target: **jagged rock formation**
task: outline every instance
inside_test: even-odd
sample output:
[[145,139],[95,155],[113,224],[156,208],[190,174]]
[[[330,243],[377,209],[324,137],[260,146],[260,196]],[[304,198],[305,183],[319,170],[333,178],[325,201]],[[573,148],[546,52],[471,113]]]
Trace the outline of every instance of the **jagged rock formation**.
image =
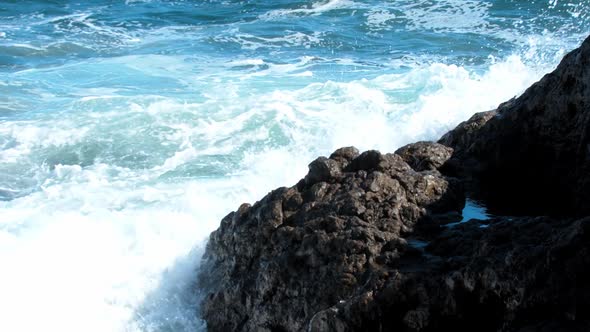
[[501,104],[496,111],[477,114],[469,120],[444,136],[439,142],[455,149],[454,159],[458,159],[469,174],[477,180],[476,189],[491,207],[505,213],[520,214],[587,215],[590,211],[590,40],[587,39],[581,47],[566,55],[556,70],[544,77],[532,86],[520,97]]
[[[585,216],[590,210],[590,37],[581,47],[567,55],[557,69],[527,90],[521,97],[503,104],[495,111],[479,113],[444,136],[438,143],[422,142],[408,145],[391,154],[368,151],[361,154],[354,148],[342,148],[327,158],[321,157],[309,164],[309,174],[294,187],[277,189],[252,206],[245,204],[222,220],[220,228],[211,235],[199,278],[199,286],[207,295],[200,308],[210,331],[544,331],[590,331],[590,218]],[[498,217],[485,221],[474,220],[453,226],[443,224],[460,220],[460,212],[465,200],[465,189],[468,194],[483,198],[499,212],[552,216],[542,217]]]
[[[391,264],[418,253],[401,237],[417,228],[426,215],[434,215],[441,211],[459,211],[464,203],[464,197],[458,181],[445,178],[435,170],[415,171],[398,155],[368,151],[359,155],[355,148],[346,148],[335,151],[329,158],[321,157],[310,164],[309,174],[294,187],[277,189],[252,206],[244,205],[222,220],[220,228],[211,235],[207,250],[208,265],[203,270],[202,283],[212,294],[203,304],[203,310],[211,331],[303,330],[315,313],[359,293],[359,289],[369,289],[384,279]],[[447,152],[448,148],[430,142],[431,150]]]
[[590,286],[588,265],[590,261],[590,218],[558,220],[547,217],[490,220],[490,228],[482,228],[478,222],[465,223],[444,231],[426,247],[419,265],[402,262],[393,270],[383,286],[367,291],[360,296],[321,312],[309,323],[312,331],[573,331],[588,331],[590,327]]

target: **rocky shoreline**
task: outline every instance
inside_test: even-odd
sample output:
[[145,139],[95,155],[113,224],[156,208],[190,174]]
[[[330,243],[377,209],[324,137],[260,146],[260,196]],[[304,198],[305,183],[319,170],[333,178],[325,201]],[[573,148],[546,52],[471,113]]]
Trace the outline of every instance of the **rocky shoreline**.
[[[590,331],[590,154],[590,41],[589,37],[580,47],[567,55],[557,69],[532,86],[520,97],[500,105],[497,110],[477,114],[441,138],[438,142],[418,142],[401,148],[394,153],[362,152],[350,147],[337,150],[328,158],[322,156],[311,163],[306,177],[293,187],[276,189],[253,205],[244,204],[223,219],[219,228],[211,234],[198,279],[198,289],[206,295],[201,306],[201,313],[211,331],[445,331]],[[486,202],[496,216],[486,221],[473,220],[450,227],[446,225],[458,221],[467,196]]]

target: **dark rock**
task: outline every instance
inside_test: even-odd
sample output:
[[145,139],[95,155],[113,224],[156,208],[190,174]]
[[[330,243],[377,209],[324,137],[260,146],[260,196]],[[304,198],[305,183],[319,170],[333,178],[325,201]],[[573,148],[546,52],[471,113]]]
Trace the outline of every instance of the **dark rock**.
[[[590,326],[590,271],[587,267],[590,262],[590,217],[578,220],[527,217],[510,220],[503,218],[494,221],[491,227],[483,230],[478,223],[469,223],[446,230],[428,246],[429,259],[422,263],[423,269],[409,273],[398,273],[376,288],[372,289],[369,303],[360,304],[353,300],[338,304],[332,309],[335,313],[322,326],[332,326],[332,320],[345,327],[341,331],[445,331],[449,330],[470,331],[586,331]],[[316,329],[312,327],[311,331],[334,331],[330,329]],[[406,262],[402,262],[397,270],[404,270]]]
[[546,75],[531,87],[521,96],[500,105],[496,111],[478,114],[441,138],[439,142],[456,150],[451,165],[460,166],[462,173],[471,176],[476,184],[471,186],[480,198],[487,200],[490,207],[498,213],[518,214],[585,215],[590,212],[590,136],[590,37],[580,47],[566,55],[555,71]]
[[332,159],[338,161],[342,166],[344,168],[354,159],[359,156],[360,153],[359,150],[354,147],[343,147],[345,148],[340,148],[330,155],[330,159]]
[[437,170],[449,160],[453,152],[453,149],[441,144],[430,142],[419,142],[417,143],[409,144],[397,150],[395,153],[401,156],[403,160],[407,162],[415,171],[433,170]]
[[460,211],[464,203],[460,183],[443,178],[439,173],[416,173],[397,155],[368,151],[351,160],[345,171],[341,171],[348,158],[339,161],[321,157],[312,162],[304,182],[295,187],[277,189],[252,206],[242,206],[238,211],[227,216],[209,239],[199,284],[209,293],[202,305],[202,312],[210,331],[267,331],[279,330],[296,331],[306,329],[313,317],[313,326],[324,327],[325,320],[337,331],[341,325],[328,308],[377,284],[382,272],[404,256],[413,255],[400,235],[411,232],[431,208]]
[[457,153],[465,154],[467,150],[469,151],[473,143],[478,140],[479,130],[492,118],[497,115],[496,109],[491,111],[475,113],[470,119],[461,123],[454,129],[443,136],[438,142],[449,147],[453,147]]
[[309,165],[309,172],[305,179],[305,183],[309,185],[314,184],[318,182],[325,181],[330,181],[338,179],[341,174],[341,164],[334,160],[323,157],[320,157],[315,160]]
[[[590,212],[590,53],[590,38],[580,48],[567,55],[557,69],[527,90],[521,97],[500,105],[497,111],[479,113],[447,134],[437,143],[420,142],[403,147],[392,155],[370,150],[361,154],[352,147],[337,150],[329,158],[321,157],[310,163],[308,175],[294,187],[276,189],[253,205],[244,204],[223,219],[219,228],[210,235],[197,285],[206,295],[200,310],[211,331],[589,331],[590,324],[590,217],[583,217]],[[533,216],[509,217],[498,216],[483,223],[477,220],[446,227],[440,225],[459,220],[465,201],[465,186],[470,194],[480,196],[499,211],[528,213]],[[551,212],[551,216],[534,216]]]

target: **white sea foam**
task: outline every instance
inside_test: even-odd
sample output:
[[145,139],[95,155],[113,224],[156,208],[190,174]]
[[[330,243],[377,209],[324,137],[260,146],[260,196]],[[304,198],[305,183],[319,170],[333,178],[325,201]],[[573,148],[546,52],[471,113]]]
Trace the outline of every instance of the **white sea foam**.
[[[7,202],[0,202],[0,259],[3,265],[0,308],[6,315],[0,324],[1,330],[20,331],[53,330],[68,331],[123,331],[196,330],[203,325],[194,314],[194,297],[190,290],[201,252],[198,246],[194,248],[195,240],[204,239],[234,202],[250,200],[254,198],[239,183],[231,178],[173,183],[146,184],[145,173],[99,164],[85,169],[77,165],[57,165],[39,192]],[[32,312],[36,319],[29,319]]]
[[246,59],[242,60],[237,60],[231,61],[227,64],[231,67],[240,66],[259,66],[265,64],[264,60],[260,59]]
[[0,162],[14,162],[20,158],[29,154],[36,147],[62,146],[75,143],[85,136],[88,128],[72,128],[72,123],[68,120],[64,120],[63,122],[54,124],[62,127],[51,127],[28,122],[22,123],[8,123],[0,127],[0,135],[4,137],[8,137],[15,143],[10,147],[0,151]]
[[[3,222],[20,221],[20,226],[17,233],[2,231],[0,238],[0,247],[8,249],[2,251],[3,272],[1,290],[4,298],[11,298],[10,302],[0,301],[0,309],[6,314],[1,326],[12,331],[56,330],[69,331],[123,331],[134,325],[159,322],[142,322],[136,315],[147,294],[156,291],[164,276],[161,272],[168,268],[175,268],[173,264],[178,259],[187,259],[196,237],[205,237],[203,224],[196,222],[190,211],[163,207],[118,210],[117,201],[113,196],[108,202],[114,209],[109,211],[96,204],[95,200],[103,198],[93,185],[84,190],[84,185],[61,188],[43,198],[34,196],[26,200],[2,206]],[[85,202],[70,201],[76,192],[91,201]],[[187,321],[179,320],[178,324],[199,325],[198,321],[192,321],[186,316]],[[194,270],[198,257],[189,257]],[[35,313],[35,320],[30,320],[29,313]],[[121,191],[117,190],[112,193],[119,196]]]
[[[293,119],[290,127],[286,124],[286,131],[304,146],[323,146],[313,152],[326,154],[337,147],[347,145],[357,145],[364,149],[375,148],[390,151],[403,144],[420,139],[433,139],[475,112],[492,109],[501,102],[514,96],[539,77],[540,71],[526,67],[518,56],[514,56],[491,66],[488,72],[482,75],[476,75],[463,68],[452,65],[436,64],[417,68],[406,74],[394,75],[383,75],[371,80],[364,80],[345,83],[331,82],[313,84],[303,89],[295,91],[276,91],[262,99],[266,101],[262,108],[284,115],[281,119]],[[410,91],[420,91],[408,100],[397,100],[394,95],[401,93],[407,96]]]
[[304,7],[295,9],[283,9],[273,10],[263,14],[259,16],[260,19],[269,20],[280,18],[286,16],[296,16],[319,15],[325,12],[338,9],[359,7],[359,4],[349,0],[328,0],[326,1],[322,1],[314,2],[309,6]]
[[[419,111],[413,112],[407,110],[403,111],[402,122],[407,129],[410,138],[426,138],[433,139],[455,126],[459,121],[463,121],[475,112],[493,109],[501,102],[516,96],[532,83],[540,76],[540,72],[525,66],[519,56],[512,56],[505,61],[492,65],[487,73],[480,75],[471,74],[463,68],[451,65],[434,65],[429,68],[425,89],[434,91],[421,95],[411,107],[416,107]],[[394,128],[402,129],[399,124],[394,124]]]
[[304,56],[299,58],[297,62],[279,64],[267,62],[259,59],[249,59],[233,61],[229,63],[229,66],[234,68],[239,67],[255,67],[254,71],[247,73],[240,73],[239,78],[241,80],[246,80],[254,77],[267,76],[275,76],[273,77],[281,76],[308,77],[313,76],[313,72],[307,69],[317,62],[322,61],[317,57]]
[[302,46],[306,48],[309,48],[320,43],[322,34],[320,32],[306,33],[286,30],[284,36],[276,37],[263,37],[241,32],[233,29],[226,34],[214,37],[217,42],[232,42],[240,44],[243,49],[248,50],[254,50],[268,48],[280,48],[286,45],[293,46]]

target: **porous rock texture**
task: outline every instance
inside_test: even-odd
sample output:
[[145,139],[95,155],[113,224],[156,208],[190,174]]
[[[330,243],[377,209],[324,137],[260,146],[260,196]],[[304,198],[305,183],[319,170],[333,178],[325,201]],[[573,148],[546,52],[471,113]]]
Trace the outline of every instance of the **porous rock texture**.
[[[294,187],[277,189],[252,206],[245,204],[222,220],[220,228],[211,235],[207,249],[201,282],[210,294],[202,306],[210,331],[297,331],[305,329],[310,319],[318,312],[373,287],[387,279],[388,266],[406,257],[416,256],[418,251],[409,246],[402,236],[418,228],[425,215],[435,215],[441,211],[460,211],[465,201],[459,181],[445,178],[436,169],[416,172],[398,155],[368,151],[359,155],[355,148],[343,148],[333,153],[330,158],[320,157],[310,164],[308,175]],[[446,147],[437,144],[438,149],[446,151]]]
[[[252,206],[245,204],[223,219],[218,230],[211,234],[198,279],[198,287],[205,295],[200,311],[211,331],[590,331],[590,218],[586,217],[590,208],[590,37],[581,47],[567,55],[557,69],[527,90],[522,96],[501,105],[497,110],[477,114],[441,138],[440,143],[422,142],[408,145],[391,154],[368,151],[361,154],[354,148],[344,148],[312,162],[306,177],[293,187],[277,189]],[[521,215],[517,217],[497,216],[489,220],[446,225],[460,220],[466,195],[483,199],[498,213]]]

